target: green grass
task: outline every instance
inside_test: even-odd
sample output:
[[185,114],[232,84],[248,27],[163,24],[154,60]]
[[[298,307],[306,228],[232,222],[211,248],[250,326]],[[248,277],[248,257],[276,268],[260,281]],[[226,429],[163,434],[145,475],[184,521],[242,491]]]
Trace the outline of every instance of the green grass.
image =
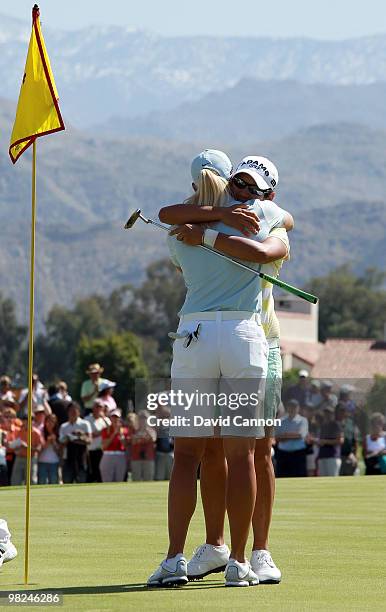
[[[376,611],[384,609],[384,583],[386,568],[384,545],[385,525],[386,479],[382,477],[278,480],[270,549],[283,574],[282,584],[241,589],[224,589],[222,574],[179,589],[148,590],[142,585],[163,557],[167,544],[166,521],[167,483],[132,483],[51,487],[36,487],[32,488],[30,589],[50,588],[64,591],[64,610],[128,610],[151,611],[244,610],[291,612],[312,611]],[[24,490],[20,488],[0,489],[1,503],[0,516],[8,520],[19,555],[16,560],[3,566],[0,572],[0,591],[23,588],[24,510]],[[200,503],[190,529],[186,551],[189,555],[195,546],[203,542],[203,521]]]

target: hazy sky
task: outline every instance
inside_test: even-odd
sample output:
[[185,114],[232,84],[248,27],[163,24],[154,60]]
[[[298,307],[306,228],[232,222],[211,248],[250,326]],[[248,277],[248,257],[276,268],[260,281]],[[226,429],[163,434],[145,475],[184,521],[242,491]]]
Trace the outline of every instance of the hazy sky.
[[[40,0],[39,4],[41,11],[41,19],[45,26],[66,29],[77,29],[93,24],[119,25],[152,30],[164,35],[187,35],[206,34],[224,36],[253,36],[288,37],[303,36],[321,39],[342,39],[386,32],[386,0],[296,0],[268,0],[261,2],[254,0],[238,3],[242,8],[237,9],[236,0],[55,0]],[[0,12],[29,21],[34,2],[30,0],[3,0]]]

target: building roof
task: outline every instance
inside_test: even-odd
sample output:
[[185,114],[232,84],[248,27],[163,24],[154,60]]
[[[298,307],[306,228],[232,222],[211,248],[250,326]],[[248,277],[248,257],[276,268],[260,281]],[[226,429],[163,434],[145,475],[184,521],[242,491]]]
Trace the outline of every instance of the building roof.
[[281,350],[282,354],[291,354],[296,357],[300,360],[306,362],[309,366],[313,367],[318,360],[324,348],[323,344],[319,342],[309,342],[290,340],[286,340],[282,338],[281,341]]
[[361,379],[372,379],[375,374],[381,374],[386,376],[386,343],[370,339],[328,339],[325,344],[320,356],[312,370],[312,378]]

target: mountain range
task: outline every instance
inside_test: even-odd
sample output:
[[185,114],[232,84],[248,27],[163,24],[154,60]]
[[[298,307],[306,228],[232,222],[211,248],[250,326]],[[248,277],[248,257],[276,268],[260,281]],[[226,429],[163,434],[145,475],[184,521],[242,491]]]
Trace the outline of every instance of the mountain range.
[[[38,140],[38,202],[36,280],[36,315],[39,329],[53,304],[71,305],[76,298],[93,292],[105,294],[127,281],[137,284],[143,279],[146,266],[151,262],[167,255],[165,237],[162,232],[139,223],[129,232],[123,231],[123,224],[134,209],[141,208],[147,216],[156,217],[158,209],[166,203],[181,202],[190,192],[189,162],[205,143],[187,144],[157,139],[108,139],[91,136],[69,127],[65,132]],[[386,209],[384,198],[386,183],[386,132],[349,124],[334,124],[305,129],[279,141],[262,143],[256,146],[277,161],[280,171],[279,188],[276,201],[295,215],[296,228],[291,237],[292,259],[283,272],[284,279],[303,285],[311,276],[322,274],[342,263],[351,262],[360,271],[372,264],[386,270]],[[3,229],[0,244],[0,288],[16,301],[20,318],[26,321],[28,300],[30,193],[31,176],[30,153],[26,152],[13,168],[7,155],[7,137],[12,126],[13,103],[0,100],[0,220]],[[226,149],[233,159],[240,159],[247,151],[231,143]]]
[[[386,113],[386,35],[338,42],[326,42],[298,39],[188,37],[180,38],[162,37],[146,31],[120,27],[89,28],[69,33],[48,29],[42,21],[43,29],[61,99],[66,131],[38,140],[37,191],[38,195],[36,281],[36,319],[40,330],[53,303],[70,306],[76,298],[95,292],[105,294],[125,282],[141,283],[147,264],[168,254],[163,233],[139,223],[128,233],[122,227],[132,211],[140,207],[146,215],[155,217],[161,205],[183,201],[191,192],[189,167],[192,157],[204,148],[222,148],[236,162],[246,155],[260,153],[273,159],[280,170],[276,202],[294,214],[296,226],[291,236],[291,262],[283,268],[282,278],[302,286],[312,276],[323,274],[342,263],[350,263],[360,272],[373,264],[386,271]],[[22,322],[28,320],[29,233],[31,190],[31,155],[30,150],[12,167],[7,152],[31,25],[0,15],[0,75],[2,86],[0,105],[0,291],[14,299]]]
[[113,117],[108,121],[95,127],[96,132],[115,136],[148,137],[167,139],[184,142],[201,141],[232,142],[241,146],[246,142],[279,139],[305,128],[321,124],[342,123],[355,123],[386,130],[386,115],[385,111],[386,91],[386,81],[365,85],[344,85],[312,84],[295,81],[267,81],[243,78],[232,87],[219,91],[208,93],[199,100],[183,103],[170,110],[164,111],[154,111],[138,117],[120,116]]
[[[76,126],[84,127],[103,122],[116,115],[134,116],[173,108],[184,102],[198,100],[209,93],[222,91],[235,86],[241,79],[250,78],[265,81],[295,80],[304,83],[317,83],[334,85],[365,84],[386,80],[386,34],[341,41],[319,41],[305,38],[277,39],[258,36],[251,38],[201,36],[181,37],[165,37],[149,31],[117,26],[91,27],[75,31],[60,31],[45,25],[43,10],[42,27],[61,97],[63,114]],[[16,100],[25,62],[26,48],[30,32],[30,23],[0,14],[0,73],[3,97]]]

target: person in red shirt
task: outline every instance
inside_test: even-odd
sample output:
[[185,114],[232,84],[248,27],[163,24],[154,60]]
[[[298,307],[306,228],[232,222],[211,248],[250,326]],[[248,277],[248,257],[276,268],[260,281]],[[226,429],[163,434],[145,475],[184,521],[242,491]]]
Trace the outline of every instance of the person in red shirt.
[[127,456],[126,451],[128,444],[128,440],[129,436],[127,427],[123,426],[120,409],[115,409],[110,413],[111,425],[102,431],[102,445],[103,455],[99,467],[102,479],[102,482],[120,482],[125,481],[127,472]]
[[149,414],[144,410],[138,413],[138,428],[131,439],[131,457],[132,481],[145,481],[154,480],[155,464],[155,450],[156,432],[154,428],[149,426],[147,421]]

